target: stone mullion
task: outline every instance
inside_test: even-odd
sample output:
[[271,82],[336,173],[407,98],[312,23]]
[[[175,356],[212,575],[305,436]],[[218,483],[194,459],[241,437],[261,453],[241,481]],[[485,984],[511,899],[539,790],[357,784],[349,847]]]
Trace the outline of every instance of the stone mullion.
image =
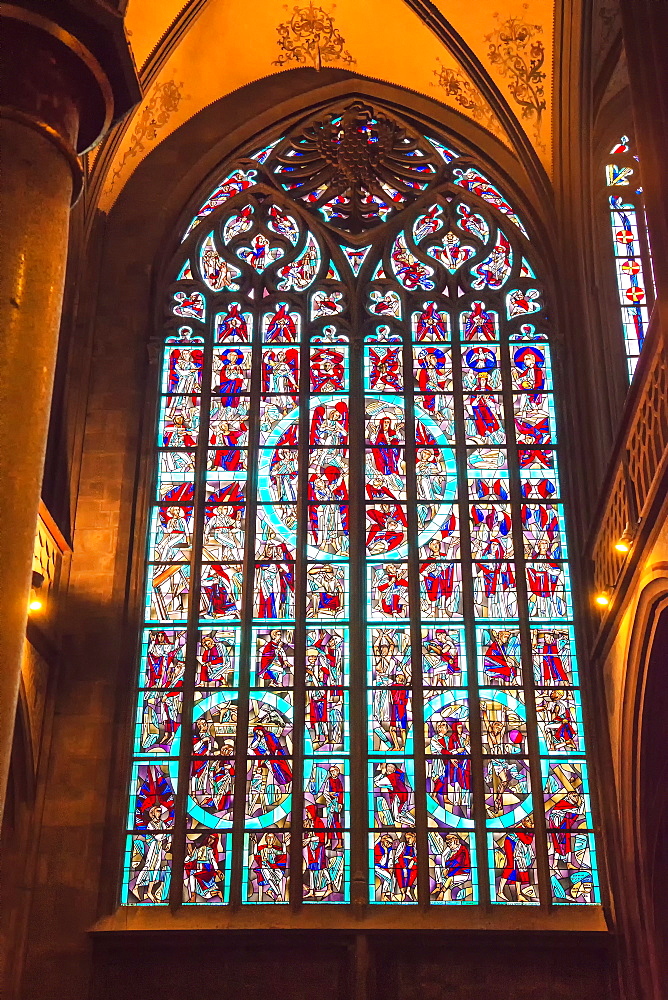
[[514,400],[509,335],[507,328],[502,335],[501,368],[504,405],[506,416],[506,439],[508,443],[508,461],[513,545],[515,557],[515,569],[523,683],[527,725],[527,743],[532,793],[533,827],[535,835],[535,848],[540,906],[543,911],[550,905],[550,880],[547,857],[547,837],[543,802],[535,691],[528,610],[528,594],[526,576],[524,545],[521,518],[521,483],[514,415]]
[[293,782],[290,827],[290,882],[289,897],[293,910],[300,907],[303,895],[302,852],[304,800],[304,759],[306,678],[305,674],[306,626],[305,620],[307,565],[306,556],[308,524],[309,402],[310,378],[310,331],[307,324],[307,313],[304,308],[302,315],[301,345],[300,350],[298,473],[295,585],[294,671],[293,680],[293,753],[292,764]]
[[200,613],[201,575],[206,483],[211,396],[213,345],[213,335],[210,319],[208,332],[205,337],[200,404],[199,432],[195,463],[195,490],[193,514],[193,541],[190,563],[190,587],[180,732],[181,736],[175,809],[174,833],[172,843],[172,871],[169,899],[171,908],[179,907],[183,902],[183,880],[185,857],[185,843],[187,828],[187,807],[193,742],[192,729]]
[[351,903],[362,906],[368,902],[367,738],[366,673],[366,626],[365,547],[364,472],[365,449],[363,367],[363,314],[357,291],[361,284],[356,282],[350,297],[351,327],[349,362],[349,502],[349,581],[349,707],[350,755],[350,851]]
[[460,314],[457,310],[454,314],[456,322],[452,324],[451,343],[453,382],[453,396],[455,419],[455,452],[458,482],[460,544],[462,580],[462,606],[465,630],[470,744],[470,774],[472,798],[471,814],[474,824],[472,835],[476,845],[478,900],[480,905],[489,906],[489,882],[487,873],[486,833],[480,704],[476,652],[475,611],[473,597],[473,574],[469,512],[468,458],[466,441],[460,335]]
[[245,809],[248,750],[249,695],[251,684],[252,636],[255,530],[257,503],[257,479],[259,436],[259,409],[261,390],[261,308],[251,308],[253,320],[251,375],[251,389],[249,409],[246,493],[246,533],[243,572],[241,627],[237,699],[237,727],[235,761],[234,808],[232,828],[232,855],[230,901],[233,908],[241,904],[241,890],[245,833]]
[[420,559],[417,542],[418,534],[416,470],[416,430],[412,332],[411,325],[412,307],[405,303],[407,310],[403,326],[403,365],[406,485],[408,541],[408,567],[410,622],[412,711],[414,778],[415,824],[418,868],[417,882],[418,890],[418,901],[421,907],[427,907],[430,901],[429,880],[429,860],[426,797],[426,776],[421,616],[419,578]]

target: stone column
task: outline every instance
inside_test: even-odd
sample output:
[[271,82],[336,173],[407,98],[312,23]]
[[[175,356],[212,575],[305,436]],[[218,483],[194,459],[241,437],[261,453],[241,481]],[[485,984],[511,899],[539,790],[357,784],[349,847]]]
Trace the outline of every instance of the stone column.
[[105,134],[114,120],[136,103],[139,93],[121,19],[91,2],[83,15],[78,2],[54,4],[56,21],[43,16],[51,5],[0,3],[0,31],[3,53],[0,75],[0,147],[3,164],[0,191],[0,558],[2,581],[0,588],[0,816],[3,806],[11,750],[32,569],[32,560],[58,340],[67,253],[70,205],[81,193],[83,176],[79,156]]

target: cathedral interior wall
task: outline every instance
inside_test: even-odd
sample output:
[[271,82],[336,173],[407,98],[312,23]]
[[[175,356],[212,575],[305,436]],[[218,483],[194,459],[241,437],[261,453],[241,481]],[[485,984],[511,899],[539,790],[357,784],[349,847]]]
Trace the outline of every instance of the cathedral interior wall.
[[[501,934],[437,930],[416,934],[329,932],[318,934],[260,931],[209,937],[204,933],[145,934],[89,933],[100,918],[114,911],[120,866],[131,700],[134,681],[136,622],[145,531],[142,514],[156,372],[149,343],[162,315],[156,285],[161,260],[184,204],[231,148],[274,118],[279,98],[287,115],[347,84],[339,71],[324,70],[314,96],[310,77],[296,72],[289,83],[262,83],[246,88],[243,101],[230,99],[203,111],[147,157],[121,195],[109,218],[99,216],[82,251],[84,263],[77,276],[82,292],[74,351],[90,349],[68,389],[70,405],[80,407],[81,456],[70,455],[74,552],[64,620],[51,754],[39,777],[44,803],[38,832],[40,860],[32,893],[24,994],[27,1000],[135,997],[139,984],[169,1000],[205,1000],[225,994],[244,1000],[267,995],[268,977],[273,976],[271,992],[298,1000],[316,995],[328,1000],[354,996],[429,1000],[455,991],[464,1000],[495,1000],[500,995],[557,1000],[570,992],[574,981],[583,1000],[613,996],[609,935],[603,932]],[[528,187],[523,171],[506,150],[498,165],[521,186]],[[416,98],[414,103],[427,113],[428,102]]]

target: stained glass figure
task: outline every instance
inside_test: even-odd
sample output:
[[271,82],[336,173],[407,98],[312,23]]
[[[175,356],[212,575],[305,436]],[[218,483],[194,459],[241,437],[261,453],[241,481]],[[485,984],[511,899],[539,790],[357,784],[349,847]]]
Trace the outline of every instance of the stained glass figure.
[[503,686],[521,683],[522,678],[521,655],[521,642],[519,629],[502,627],[478,629],[479,673],[481,683]]
[[168,833],[154,833],[152,834],[136,834],[128,838],[124,866],[125,895],[124,902],[130,905],[134,904],[145,905],[165,904],[168,900],[171,877],[171,866],[172,836]]
[[213,233],[211,233],[203,243],[200,252],[200,267],[205,284],[213,291],[220,291],[224,289],[238,292],[239,286],[237,280],[242,272],[232,264],[221,257],[216,248]]
[[253,170],[246,171],[242,169],[238,169],[231,172],[215,189],[200,208],[185,233],[182,242],[186,239],[203,218],[209,215],[216,208],[240,192],[249,188],[256,182],[257,172]]
[[373,811],[372,815],[373,825],[382,828],[412,828],[414,824],[414,795],[412,781],[412,760],[388,759],[370,763],[370,780],[372,792]]
[[230,855],[228,834],[213,833],[206,829],[197,833],[186,834],[186,850],[184,868],[183,902],[196,904],[207,903],[226,903],[229,898]]
[[452,275],[468,260],[475,254],[476,249],[469,245],[463,244],[455,233],[450,231],[438,242],[427,247],[426,252],[446,268]]
[[433,279],[434,269],[420,261],[412,252],[407,245],[405,236],[399,233],[392,248],[391,256],[394,273],[403,287],[410,290],[420,289],[425,290],[432,290],[435,286]]
[[343,312],[342,292],[334,290],[318,290],[311,297],[311,320],[316,320],[324,317],[336,315]]
[[253,228],[253,215],[255,210],[252,204],[247,204],[231,215],[225,223],[223,229],[223,240],[225,244],[230,243],[232,239],[249,231]]
[[241,312],[241,304],[237,302],[231,302],[226,312],[217,314],[214,323],[214,342],[221,343],[249,342],[251,338],[253,317],[251,312]]
[[314,237],[309,233],[307,237],[306,246],[294,261],[279,268],[278,272],[280,279],[277,286],[281,291],[292,289],[302,291],[310,287],[314,280],[320,268],[321,258],[319,249]]
[[457,225],[466,232],[473,236],[477,236],[485,244],[489,237],[489,226],[482,216],[472,211],[471,207],[461,202],[457,207],[457,213],[460,217],[458,220]]
[[523,825],[515,830],[509,830],[499,834],[489,834],[490,870],[492,877],[492,898],[493,902],[514,903],[538,903],[538,894],[535,843],[535,836],[530,818],[526,818]]
[[326,393],[344,391],[348,388],[348,347],[336,345],[337,346],[312,348],[310,358],[310,387],[312,392],[317,393],[322,392]]
[[[148,906],[345,905],[368,884],[368,902],[425,906],[591,904],[599,901],[568,559],[567,507],[560,487],[557,418],[542,286],[523,224],[501,191],[470,159],[392,115],[357,101],[313,114],[293,130],[227,166],[171,261],[157,406],[155,486],[146,509],[146,565],[123,872],[122,904]],[[640,215],[621,150],[609,172],[621,305],[637,343],[651,302]]]
[[430,902],[435,903],[465,904],[477,902],[477,886],[474,843],[470,835],[459,831],[444,831],[430,830],[428,834],[429,852]]
[[284,903],[288,901],[289,885],[289,855],[290,839],[289,834],[281,831],[268,831],[249,832],[245,835],[244,854],[244,875],[243,898],[246,902],[269,903]]
[[496,243],[488,257],[481,263],[475,266],[471,272],[473,277],[472,288],[481,289],[487,286],[495,289],[503,286],[510,274],[512,266],[512,250],[510,244],[504,234],[499,231]]

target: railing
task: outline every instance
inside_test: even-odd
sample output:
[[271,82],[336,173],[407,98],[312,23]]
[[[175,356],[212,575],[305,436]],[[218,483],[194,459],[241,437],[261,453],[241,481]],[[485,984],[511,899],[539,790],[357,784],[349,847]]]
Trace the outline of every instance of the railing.
[[596,593],[612,592],[625,566],[626,553],[615,550],[615,545],[623,538],[632,545],[648,525],[648,516],[662,483],[668,462],[668,332],[660,326],[658,309],[654,309],[647,338],[630,388],[622,423],[599,504],[588,546],[593,570],[593,583]]

